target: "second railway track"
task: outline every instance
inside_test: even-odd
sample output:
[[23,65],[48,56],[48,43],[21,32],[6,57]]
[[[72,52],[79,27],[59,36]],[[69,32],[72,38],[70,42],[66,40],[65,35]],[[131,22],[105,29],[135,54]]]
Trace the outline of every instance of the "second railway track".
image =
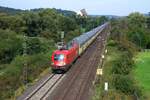
[[44,98],[56,85],[64,76],[64,74],[53,74],[50,76],[41,84],[32,92],[23,100],[43,100]]

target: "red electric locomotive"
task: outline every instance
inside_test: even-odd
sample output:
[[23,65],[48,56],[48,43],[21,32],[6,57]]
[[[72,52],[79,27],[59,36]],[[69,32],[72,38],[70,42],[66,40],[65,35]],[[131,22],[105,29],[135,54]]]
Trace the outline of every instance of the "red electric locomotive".
[[73,40],[70,42],[69,43],[58,50],[57,50],[54,52],[53,53],[51,58],[52,60],[52,69],[55,70],[59,69],[64,70],[66,70],[78,56],[78,51],[79,47],[77,43],[75,43],[77,42]]

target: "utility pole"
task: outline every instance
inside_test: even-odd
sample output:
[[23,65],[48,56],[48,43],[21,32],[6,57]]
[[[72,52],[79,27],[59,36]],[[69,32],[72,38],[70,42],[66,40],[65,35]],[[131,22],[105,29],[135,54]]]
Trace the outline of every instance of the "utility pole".
[[58,41],[56,45],[58,49],[62,49],[64,46],[65,45],[64,40],[64,31],[61,31],[60,33],[60,37],[61,39],[59,43]]
[[64,45],[64,31],[62,31],[61,34],[61,41]]
[[24,35],[23,41],[24,40],[22,45],[23,47],[23,56],[24,60],[23,65],[23,84],[26,85],[27,85],[27,80],[28,74],[27,76],[28,72],[27,74],[27,67],[28,69],[27,64],[27,58],[26,60],[27,54],[27,36]]

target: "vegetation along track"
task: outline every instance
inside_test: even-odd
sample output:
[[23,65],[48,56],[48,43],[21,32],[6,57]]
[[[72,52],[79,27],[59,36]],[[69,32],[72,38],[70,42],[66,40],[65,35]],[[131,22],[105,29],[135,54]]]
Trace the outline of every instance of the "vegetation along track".
[[94,80],[97,66],[99,62],[101,57],[100,54],[102,54],[104,46],[105,41],[107,37],[107,36],[106,32],[102,32],[102,33],[99,37],[101,38],[97,38],[96,41],[94,41],[92,45],[90,45],[88,49],[85,52],[75,63],[69,71],[67,72],[65,77],[55,89],[46,99],[49,100],[88,100],[92,98],[90,98],[92,93],[89,91],[92,91],[92,84]]
[[23,99],[26,100],[41,100],[46,96],[48,92],[52,90],[55,85],[59,82],[64,75],[62,74],[53,74],[49,77],[40,85],[32,92],[25,98]]

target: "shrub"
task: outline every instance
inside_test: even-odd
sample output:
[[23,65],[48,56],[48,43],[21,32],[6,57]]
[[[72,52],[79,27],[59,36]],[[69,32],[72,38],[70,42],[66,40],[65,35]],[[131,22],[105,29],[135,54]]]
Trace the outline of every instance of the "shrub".
[[113,40],[109,40],[107,44],[109,46],[116,46],[118,44]]
[[133,82],[131,78],[130,77],[130,76],[125,75],[127,76],[121,75],[114,75],[113,80],[113,84],[116,90],[118,90],[126,94],[133,94],[134,90]]
[[0,41],[1,39],[0,45],[1,49],[0,47],[0,64],[3,64],[10,63],[15,56],[21,53],[19,52],[21,47],[22,47],[22,41],[16,33],[12,31],[8,30],[1,30],[0,28]]
[[10,98],[16,89],[23,84],[23,80],[24,74],[23,76],[24,63],[28,64],[27,65],[27,72],[28,76],[27,77],[27,81],[28,83],[33,81],[43,70],[49,67],[50,60],[48,59],[49,55],[48,53],[45,54],[41,53],[40,54],[32,55],[28,55],[24,57],[25,56],[18,56],[9,64],[7,66],[4,70],[1,70],[1,72],[4,72],[0,74],[0,99],[3,99],[1,100],[8,98]]
[[129,74],[129,70],[126,66],[119,62],[115,62],[113,65],[112,69],[112,73],[115,74],[123,74],[124,75]]

